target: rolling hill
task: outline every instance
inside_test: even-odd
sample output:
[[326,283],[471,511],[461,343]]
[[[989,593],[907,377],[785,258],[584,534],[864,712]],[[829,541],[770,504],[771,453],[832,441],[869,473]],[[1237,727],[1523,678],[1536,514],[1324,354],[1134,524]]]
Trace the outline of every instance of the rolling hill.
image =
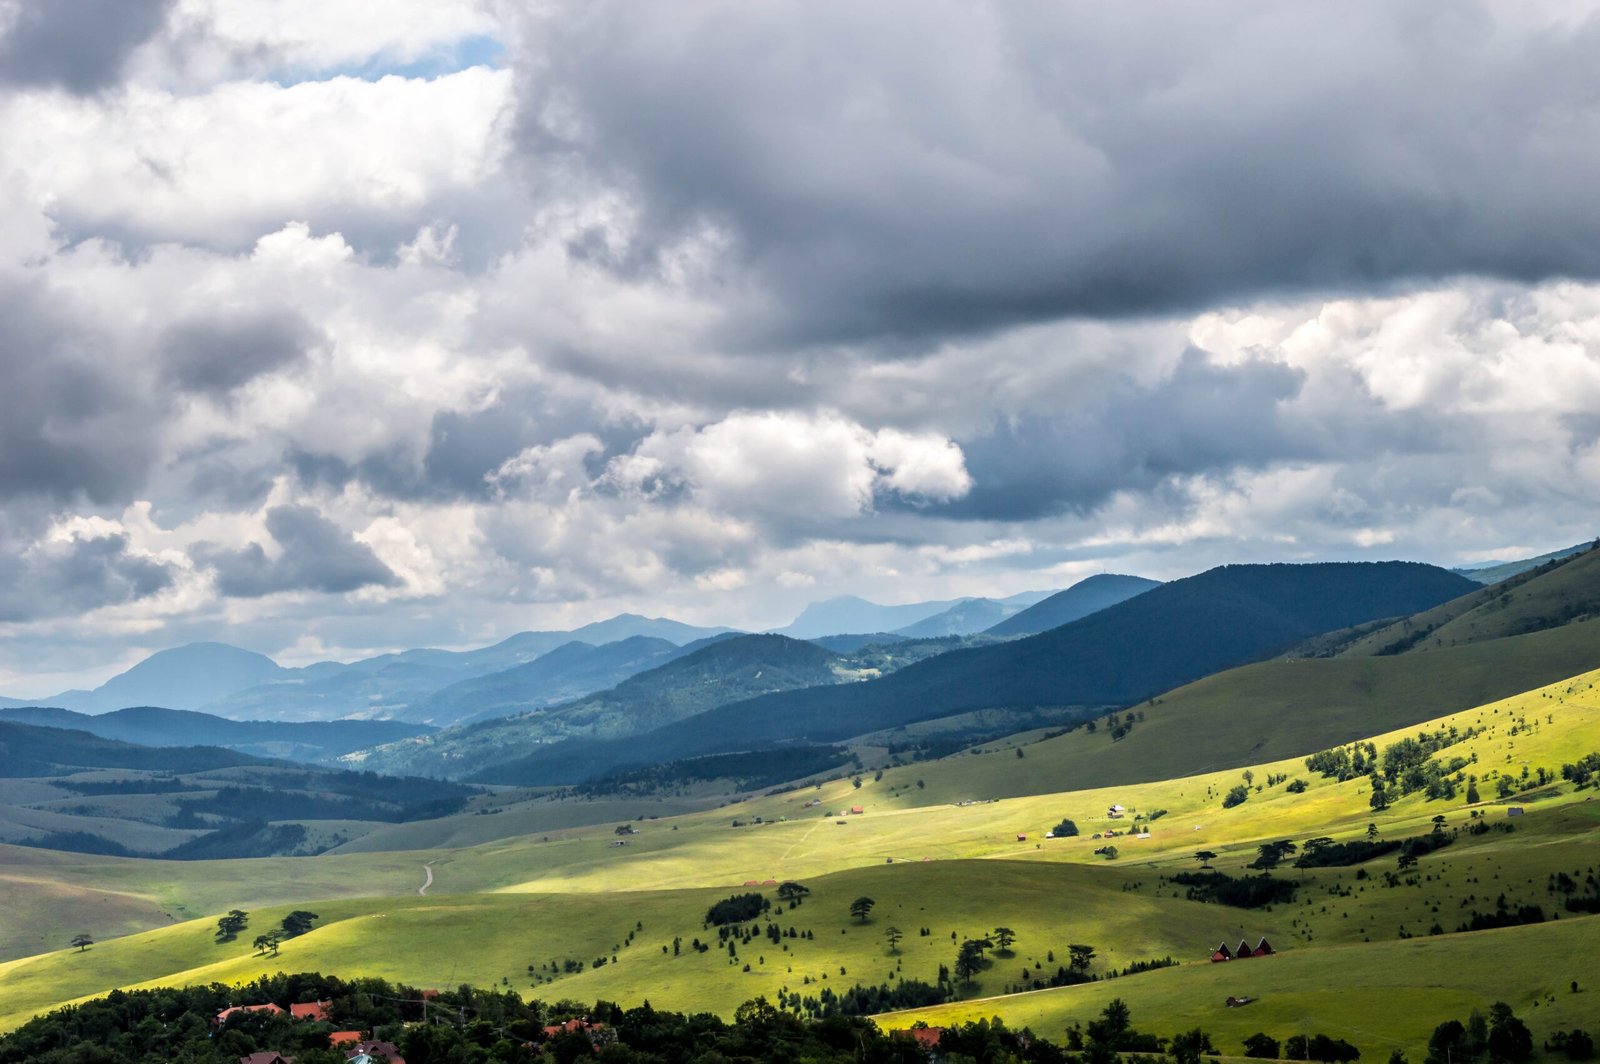
[[150,747],[205,746],[220,747],[258,756],[308,762],[328,762],[347,752],[430,732],[426,726],[393,721],[278,722],[232,720],[194,711],[147,707],[132,707],[101,714],[85,714],[63,709],[42,707],[0,708],[0,723],[5,721],[81,731],[104,738]]
[[629,678],[609,690],[573,702],[443,731],[427,737],[388,744],[351,761],[376,771],[460,778],[535,747],[574,737],[610,738],[638,734],[731,701],[740,701],[759,694],[840,681],[833,668],[838,656],[812,643],[776,635],[747,635],[712,640],[697,650]]
[[198,709],[239,689],[277,678],[286,671],[266,656],[222,643],[200,642],[157,652],[90,691],[70,691],[39,702],[87,713],[98,713],[125,707],[154,705],[180,709]]
[[1130,705],[1214,672],[1270,656],[1318,632],[1344,628],[1364,621],[1419,612],[1476,588],[1470,581],[1441,569],[1413,562],[1227,566],[1163,585],[1067,625],[1014,642],[954,651],[911,665],[881,679],[845,687],[796,690],[724,706],[658,730],[627,744],[590,742],[541,750],[473,779],[501,783],[569,782],[640,761],[640,750],[659,761],[793,740],[827,743],[906,724],[988,708],[1052,708],[1082,717],[1109,707]]
[[1032,635],[1073,622],[1159,586],[1159,582],[1139,577],[1113,574],[1097,574],[1047,598],[986,629],[988,634],[1007,637]]

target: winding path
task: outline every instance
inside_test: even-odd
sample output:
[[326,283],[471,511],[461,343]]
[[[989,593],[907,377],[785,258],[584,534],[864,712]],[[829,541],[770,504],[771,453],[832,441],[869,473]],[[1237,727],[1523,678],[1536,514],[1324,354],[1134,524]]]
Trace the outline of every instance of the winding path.
[[425,882],[418,888],[417,894],[425,896],[433,882],[432,861],[423,864],[425,872]]

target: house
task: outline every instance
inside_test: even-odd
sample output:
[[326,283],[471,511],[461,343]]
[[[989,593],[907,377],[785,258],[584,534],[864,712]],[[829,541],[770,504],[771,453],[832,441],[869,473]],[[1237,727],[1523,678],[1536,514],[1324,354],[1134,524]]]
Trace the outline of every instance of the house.
[[327,1001],[317,1001],[309,1003],[292,1003],[289,1009],[290,1014],[294,1019],[311,1022],[327,1022],[330,1017],[331,1000]]
[[778,882],[774,879],[763,880],[761,885],[765,887],[774,887],[778,885]]
[[1523,807],[1514,807],[1508,807],[1507,812],[1508,817],[1519,816],[1525,815]]
[[748,887],[757,887],[761,884],[756,880],[748,880],[743,882],[743,886]]
[[296,1058],[286,1056],[274,1051],[260,1051],[238,1058],[240,1064],[295,1064]]
[[382,1064],[386,1061],[390,1064],[405,1064],[405,1060],[393,1042],[369,1040],[360,1043],[345,1053],[347,1064]]
[[1213,953],[1210,958],[1213,963],[1224,962],[1232,959],[1232,955],[1225,941]]
[[220,1012],[214,1017],[213,1025],[217,1027],[223,1026],[234,1016],[247,1013],[264,1013],[276,1015],[284,1015],[286,1011],[274,1003],[246,1006],[234,1006]]
[[593,1039],[596,1033],[605,1030],[605,1024],[591,1022],[588,1017],[570,1019],[561,1024],[543,1027],[546,1039],[552,1038],[564,1033],[579,1032],[587,1034]]
[[1254,1001],[1255,998],[1246,996],[1244,997],[1230,996],[1225,999],[1225,1007],[1234,1008],[1242,1007]]
[[1246,940],[1241,940],[1238,948],[1235,954],[1235,959],[1247,959],[1256,955]]
[[939,1049],[944,1028],[923,1026],[906,1029],[891,1030],[888,1035],[892,1038],[910,1039],[925,1053],[930,1061],[942,1060],[943,1056]]
[[1253,951],[1253,955],[1259,957],[1273,955],[1276,951],[1263,936]]
[[864,807],[860,805],[854,805],[850,807],[850,813],[853,815],[859,815],[864,813]]
[[1018,842],[1025,842],[1027,839],[1027,835],[1024,833],[1018,833],[1016,837]]
[[363,1040],[363,1032],[359,1030],[351,1031],[338,1031],[328,1034],[330,1047],[337,1049],[358,1046]]

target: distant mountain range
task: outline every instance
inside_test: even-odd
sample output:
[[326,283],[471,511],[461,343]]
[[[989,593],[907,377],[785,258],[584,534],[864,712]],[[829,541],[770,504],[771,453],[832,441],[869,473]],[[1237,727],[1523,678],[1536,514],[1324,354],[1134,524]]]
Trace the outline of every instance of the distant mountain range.
[[1032,635],[1065,625],[1160,586],[1159,582],[1139,577],[1113,574],[1100,574],[1089,577],[1067,589],[1054,594],[988,628],[988,634],[1000,636],[1021,636]]
[[1052,591],[1032,591],[997,599],[973,598],[929,601],[897,605],[884,605],[854,596],[843,596],[808,605],[795,620],[775,633],[799,639],[811,639],[853,633],[895,633],[910,638],[973,634],[1050,596]]
[[[0,706],[49,706],[97,714],[131,706],[158,706],[174,709],[200,710],[235,720],[272,721],[328,721],[351,718],[424,720],[410,708],[452,684],[517,667],[574,642],[597,646],[643,637],[675,646],[730,632],[726,627],[698,627],[671,620],[624,614],[568,632],[523,632],[485,648],[460,652],[432,649],[407,650],[348,663],[323,662],[296,669],[283,668],[265,656],[221,643],[197,643],[158,652],[91,691],[67,691],[51,697],[31,700],[0,698]],[[612,685],[630,672],[601,672],[590,687],[572,679],[561,680],[552,668],[553,701]],[[591,666],[574,659],[567,661],[578,673]],[[633,672],[650,666],[641,660]]]
[[270,722],[258,721],[236,721],[194,711],[147,707],[126,708],[94,715],[50,707],[22,707],[0,708],[0,722],[82,731],[104,739],[159,748],[203,746],[224,748],[254,756],[326,764],[351,751],[432,732],[427,726],[397,721]]
[[1534,557],[1473,567],[1458,568],[1453,571],[1481,584],[1494,584],[1551,562],[1561,560],[1588,551],[1600,541],[1591,541]]
[[472,778],[483,783],[563,782],[648,759],[659,761],[788,741],[833,742],[875,731],[978,710],[1047,708],[1083,714],[1134,703],[1210,673],[1270,656],[1310,636],[1372,620],[1411,614],[1453,599],[1477,586],[1463,577],[1426,564],[1393,562],[1227,566],[1157,587],[1067,625],[1021,640],[949,652],[908,666],[882,679],[839,687],[800,689],[729,704],[626,741],[558,743]]

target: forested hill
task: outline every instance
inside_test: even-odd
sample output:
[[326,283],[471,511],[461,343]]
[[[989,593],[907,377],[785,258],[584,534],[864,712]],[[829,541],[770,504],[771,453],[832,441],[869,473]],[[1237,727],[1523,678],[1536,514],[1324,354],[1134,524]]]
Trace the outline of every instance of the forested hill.
[[844,686],[790,691],[729,704],[636,738],[625,748],[586,743],[582,750],[554,747],[477,779],[494,782],[532,781],[559,759],[608,767],[637,761],[643,749],[657,761],[796,739],[827,743],[877,730],[986,708],[1097,707],[1129,705],[1217,671],[1268,657],[1312,635],[1374,619],[1416,613],[1477,588],[1471,581],[1440,568],[1412,562],[1231,565],[1163,585],[1067,625],[1015,642],[950,652],[905,668],[882,679]]
[[151,748],[98,737],[87,732],[0,721],[0,777],[7,778],[59,776],[86,769],[108,768],[181,773],[267,763],[260,759],[225,749],[202,746]]

